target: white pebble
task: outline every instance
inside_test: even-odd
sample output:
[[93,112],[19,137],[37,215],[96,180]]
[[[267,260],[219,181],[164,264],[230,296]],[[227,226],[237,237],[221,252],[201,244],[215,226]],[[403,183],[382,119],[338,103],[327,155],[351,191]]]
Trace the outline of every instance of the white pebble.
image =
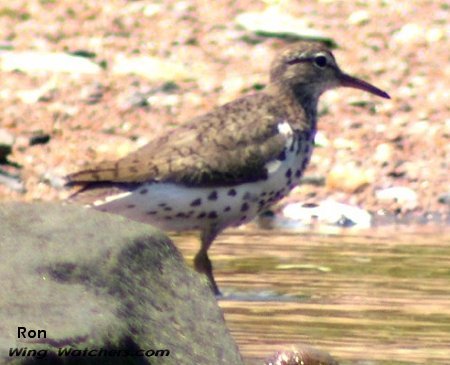
[[413,209],[417,206],[417,202],[418,198],[417,193],[413,190],[407,187],[392,187],[384,189],[378,190],[375,193],[377,199],[381,201],[393,201],[397,202],[405,207],[409,209]]
[[358,10],[360,11],[356,11],[351,14],[348,19],[348,23],[352,25],[359,25],[367,23],[370,19],[370,15],[368,11],[366,10]]

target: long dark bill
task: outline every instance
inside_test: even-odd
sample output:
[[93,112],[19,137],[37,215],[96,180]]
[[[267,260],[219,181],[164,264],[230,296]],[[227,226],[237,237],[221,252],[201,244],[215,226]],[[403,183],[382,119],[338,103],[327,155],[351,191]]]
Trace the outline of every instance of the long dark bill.
[[359,89],[373,94],[384,98],[390,99],[390,97],[387,93],[376,87],[360,79],[351,76],[344,73],[342,73],[339,77],[340,83],[341,81],[341,86],[346,87],[350,87]]

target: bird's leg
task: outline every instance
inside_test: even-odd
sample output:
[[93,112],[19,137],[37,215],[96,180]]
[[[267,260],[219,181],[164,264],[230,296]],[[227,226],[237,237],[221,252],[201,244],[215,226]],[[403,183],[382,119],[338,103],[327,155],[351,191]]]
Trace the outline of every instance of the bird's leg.
[[220,231],[215,227],[210,227],[201,231],[201,247],[194,259],[194,266],[196,271],[201,273],[205,273],[210,283],[211,288],[216,296],[220,296],[221,294],[216,283],[213,275],[213,271],[212,264],[208,256],[207,252],[212,243]]

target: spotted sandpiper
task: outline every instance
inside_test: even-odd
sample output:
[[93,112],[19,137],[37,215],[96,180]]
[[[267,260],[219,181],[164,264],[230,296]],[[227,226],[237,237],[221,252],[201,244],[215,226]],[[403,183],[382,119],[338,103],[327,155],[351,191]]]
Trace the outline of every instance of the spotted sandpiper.
[[271,67],[269,84],[263,91],[244,96],[185,123],[150,142],[135,152],[116,161],[106,162],[68,176],[69,185],[82,187],[70,198],[99,210],[118,214],[165,229],[174,231],[199,230],[201,234],[201,247],[194,259],[195,270],[206,274],[214,292],[219,294],[208,255],[208,250],[216,236],[227,227],[240,225],[247,222],[289,193],[298,183],[310,159],[317,123],[317,106],[320,95],[327,90],[341,86],[357,88],[384,98],[389,98],[387,93],[366,82],[346,74],[340,70],[331,51],[323,44],[312,42],[301,42],[282,50],[275,58]]

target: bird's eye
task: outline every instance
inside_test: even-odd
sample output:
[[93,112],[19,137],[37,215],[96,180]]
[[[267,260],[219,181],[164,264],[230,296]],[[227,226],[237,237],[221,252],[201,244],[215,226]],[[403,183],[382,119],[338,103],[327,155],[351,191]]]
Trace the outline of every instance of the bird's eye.
[[314,58],[314,63],[317,67],[322,68],[326,67],[328,62],[327,57],[323,55],[319,55],[315,57]]

